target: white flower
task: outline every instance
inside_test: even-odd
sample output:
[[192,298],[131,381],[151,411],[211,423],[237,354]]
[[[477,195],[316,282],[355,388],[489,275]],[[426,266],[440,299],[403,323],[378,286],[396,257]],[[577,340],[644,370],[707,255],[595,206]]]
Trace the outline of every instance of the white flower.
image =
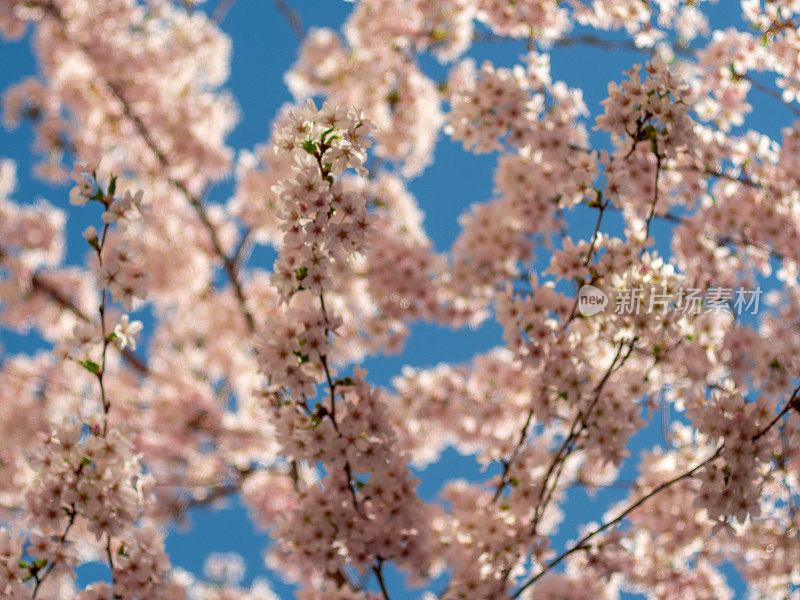
[[70,205],[81,206],[85,205],[88,199],[92,195],[93,188],[87,180],[82,183],[80,183],[71,189],[69,196]]
[[115,327],[114,332],[116,336],[116,340],[119,347],[123,350],[127,345],[132,351],[136,349],[135,335],[142,330],[142,323],[139,321],[130,321],[129,316],[125,313],[121,318],[120,322]]
[[83,237],[90,242],[97,239],[98,237],[97,231],[95,227],[90,225],[82,233]]

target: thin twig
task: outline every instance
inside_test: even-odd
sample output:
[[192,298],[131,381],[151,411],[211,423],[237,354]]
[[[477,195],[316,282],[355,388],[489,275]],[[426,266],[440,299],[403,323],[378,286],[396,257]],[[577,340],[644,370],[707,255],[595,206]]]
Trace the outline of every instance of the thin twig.
[[213,11],[210,16],[210,20],[218,25],[222,23],[236,0],[220,0]]
[[658,202],[659,183],[659,179],[661,168],[662,156],[656,152],[656,165],[654,181],[654,191],[652,204],[646,221],[645,230],[645,241],[649,235],[649,231],[652,220],[655,214],[657,202]]
[[800,109],[792,104],[794,103],[787,102],[779,92],[757,81],[751,75],[745,74],[740,76],[741,78],[747,81],[757,90],[772,97],[780,102],[795,115],[800,117]]
[[385,583],[382,571],[383,563],[383,559],[378,557],[377,561],[377,565],[373,566],[372,568],[377,580],[383,596],[384,600],[391,600]]
[[252,249],[253,245],[253,230],[248,228],[244,233],[237,248],[234,253],[232,260],[234,267],[237,272],[241,270],[242,266],[246,260]]
[[[248,308],[241,283],[234,263],[224,250],[222,243],[201,198],[192,193],[183,181],[167,176],[168,182],[175,188],[182,193],[189,203],[195,210],[208,234],[216,255],[222,262],[239,303],[241,312],[244,317],[251,332],[256,332],[256,327],[254,317]],[[154,140],[147,127],[141,119],[133,110],[121,92],[113,83],[106,81],[106,85],[122,106],[124,115],[132,122],[140,135],[156,157],[160,164],[165,170],[169,168],[169,160]]]
[[627,515],[663,490],[684,479],[691,477],[699,470],[719,456],[723,446],[720,446],[712,455],[691,469],[657,486],[647,494],[627,507],[623,512],[613,519],[598,527],[582,538],[572,546],[550,562],[538,573],[526,582],[511,596],[511,600],[518,598],[522,593],[546,573],[570,555],[585,546],[585,544],[598,534],[623,520]]
[[278,11],[283,15],[296,37],[301,41],[304,39],[306,34],[299,14],[287,4],[286,0],[274,0],[274,3]]
[[800,411],[800,402],[799,398],[800,392],[800,386],[795,389],[787,403],[780,413],[763,429],[756,434],[752,439],[752,441],[756,441],[764,435],[786,414],[793,409]]
[[[70,299],[58,289],[43,279],[41,273],[35,273],[31,278],[30,282],[32,290],[42,293],[46,295],[63,309],[69,311],[83,321],[89,323],[93,321]],[[141,375],[147,375],[149,370],[145,362],[128,348],[124,348],[119,351],[128,364]],[[10,256],[9,252],[0,247],[0,263],[4,257]]]
[[[196,212],[208,234],[215,252],[225,268],[240,306],[240,310],[246,322],[251,333],[256,331],[256,324],[253,316],[248,308],[239,277],[231,258],[227,256],[220,239],[201,198],[191,193],[185,183],[172,177],[165,173],[165,178],[170,184],[184,195]],[[119,88],[111,81],[102,76],[97,75],[114,97],[121,105],[124,117],[132,123],[140,136],[155,156],[162,169],[168,171],[170,164],[166,155],[158,145],[146,125],[141,118],[133,109]],[[59,8],[52,2],[47,2],[42,7],[65,28],[67,23]],[[90,49],[85,43],[74,42],[91,61],[96,62]]]
[[[724,441],[712,455],[691,469],[656,487],[647,494],[630,505],[616,517],[600,526],[582,538],[572,546],[550,562],[538,573],[521,586],[510,598],[514,600],[546,573],[570,555],[585,546],[588,541],[598,534],[621,521],[629,514],[648,500],[671,485],[692,476],[703,467],[719,457],[725,445]],[[800,386],[798,386],[792,394],[786,405],[776,417],[753,437],[751,441],[756,441],[770,430],[789,410],[794,409],[800,411]]]
[[[42,584],[54,570],[58,563],[58,557],[47,565],[41,577],[37,575],[35,578],[35,584],[32,593],[31,600],[35,600],[40,590]],[[71,529],[75,522],[77,512],[73,504],[69,512],[69,519],[65,528],[62,534],[58,539],[58,544],[60,548],[66,543],[66,539]],[[79,473],[83,465],[78,469],[78,473]]]

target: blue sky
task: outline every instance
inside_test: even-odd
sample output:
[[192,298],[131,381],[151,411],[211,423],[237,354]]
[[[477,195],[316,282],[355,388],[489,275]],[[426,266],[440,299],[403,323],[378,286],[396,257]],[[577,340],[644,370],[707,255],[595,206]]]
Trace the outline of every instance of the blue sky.
[[[291,99],[282,77],[294,61],[299,42],[270,0],[237,0],[222,26],[234,39],[232,70],[228,87],[234,92],[242,113],[241,121],[230,137],[231,146],[245,150],[268,139],[271,121],[280,106]],[[474,156],[465,152],[460,144],[440,137],[433,165],[408,185],[426,214],[426,229],[438,250],[448,249],[458,233],[457,216],[472,203],[491,199],[496,154]],[[196,512],[192,531],[171,531],[167,544],[174,564],[199,574],[206,555],[217,551],[238,551],[247,559],[247,580],[267,575],[260,558],[268,537],[254,530],[236,499],[229,508],[213,512]],[[372,381],[386,386],[405,363],[422,368],[442,361],[459,362],[501,343],[499,326],[490,323],[476,330],[451,331],[423,324],[414,326],[405,351],[400,356],[371,358],[366,363]],[[19,202],[33,202],[39,196],[68,211],[68,262],[80,262],[85,246],[79,232],[98,216],[77,212],[68,205],[66,188],[48,186],[32,177],[32,130],[26,124],[12,132],[0,130],[0,156],[17,160],[19,184],[14,198]],[[644,58],[639,54],[627,51],[613,53],[584,47],[556,48],[552,55],[552,76],[584,89],[584,99],[593,115],[597,113],[609,80],[620,81],[622,71]],[[431,500],[444,479],[485,477],[474,462],[449,450],[441,461],[422,474],[421,494]],[[353,5],[339,0],[294,0],[305,27],[326,26],[338,29]],[[37,71],[27,40],[1,46],[0,90]],[[756,110],[747,124],[774,137],[792,115],[773,99],[754,94],[751,101]],[[497,66],[512,66],[525,51],[524,41],[505,41],[480,44],[469,54],[478,60],[491,59]],[[568,514],[592,514],[595,519],[622,491],[606,490],[591,500],[579,491],[571,493],[566,508]],[[38,339],[0,331],[0,344],[9,352],[31,351],[39,347]],[[714,27],[738,23],[738,2],[736,16],[727,12],[735,3],[723,1],[710,9]],[[572,237],[589,236],[594,225],[594,215],[579,210],[571,221]],[[633,443],[638,448],[661,443],[659,416]],[[578,526],[586,521],[568,517],[556,539],[556,547],[574,537]],[[224,202],[232,189],[230,181],[221,183],[212,193],[211,200]],[[391,577],[392,599],[416,598],[419,594],[404,592],[395,577]],[[440,78],[445,71],[430,58],[421,63],[431,76]],[[292,597],[289,588],[277,582],[274,589],[283,599]],[[92,569],[82,572],[85,578],[95,575]],[[601,136],[594,141],[601,146],[606,142]],[[267,255],[256,252],[256,262]],[[633,462],[624,471],[631,474]]]

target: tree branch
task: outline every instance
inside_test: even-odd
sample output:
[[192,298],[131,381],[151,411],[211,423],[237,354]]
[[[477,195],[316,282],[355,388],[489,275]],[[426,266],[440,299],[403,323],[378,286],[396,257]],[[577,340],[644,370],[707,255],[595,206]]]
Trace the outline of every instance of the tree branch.
[[213,11],[210,16],[210,20],[211,20],[218,25],[222,23],[235,2],[235,0],[220,0]]
[[301,41],[304,39],[306,34],[299,14],[295,10],[291,8],[285,0],[274,0],[275,7],[283,15],[296,37]]
[[538,573],[526,582],[511,596],[511,600],[518,598],[523,592],[554,567],[570,555],[585,546],[585,544],[598,534],[623,520],[627,515],[663,490],[684,479],[691,477],[699,470],[719,456],[723,446],[721,445],[712,455],[691,469],[667,481],[656,487],[647,494],[630,505],[616,517],[600,526],[582,538],[572,546],[550,562]]
[[[218,235],[201,198],[191,193],[184,182],[173,178],[165,172],[166,179],[172,186],[182,193],[196,212],[208,234],[215,252],[225,268],[240,306],[240,310],[251,332],[255,332],[256,328],[255,321],[247,306],[241,283],[233,261],[224,250]],[[100,79],[122,107],[123,114],[134,126],[139,134],[153,153],[163,169],[167,171],[170,165],[167,157],[158,145],[140,116],[134,112],[130,104],[115,84],[99,74]],[[66,26],[66,20],[61,13],[58,7],[51,2],[47,2],[42,7],[63,26]],[[86,43],[75,42],[87,57],[94,62],[94,58]]]
[[[74,314],[83,321],[88,323],[92,321],[77,305],[59,290],[41,278],[41,273],[35,273],[31,279],[31,285],[32,289],[47,296],[63,309]],[[128,348],[124,348],[119,351],[128,364],[141,375],[146,375],[149,370],[145,362]],[[6,257],[11,255],[0,246],[0,262]]]

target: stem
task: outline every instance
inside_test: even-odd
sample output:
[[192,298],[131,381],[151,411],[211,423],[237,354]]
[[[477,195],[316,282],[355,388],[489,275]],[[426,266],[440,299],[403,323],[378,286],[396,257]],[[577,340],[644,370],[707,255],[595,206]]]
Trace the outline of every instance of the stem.
[[[45,581],[55,568],[58,563],[57,559],[47,565],[41,577],[36,576],[36,582],[33,589],[31,600],[35,600],[42,584]],[[62,534],[59,538],[59,547],[63,547],[70,530],[74,524],[77,513],[73,504],[70,513],[70,518]]]
[[594,231],[591,238],[590,247],[583,265],[588,267],[594,253],[596,243],[598,238],[602,220],[604,213],[609,201],[606,200],[598,205],[599,211]]
[[798,402],[800,391],[800,386],[797,387],[792,394],[786,405],[765,428],[758,432],[752,439],[752,441],[756,441],[764,435],[786,414],[792,409],[800,411],[800,402]]
[[[563,464],[573,451],[578,434],[585,428],[588,420],[602,393],[603,389],[610,378],[627,360],[631,354],[632,349],[638,339],[634,337],[629,344],[629,350],[618,366],[617,363],[626,342],[621,342],[612,361],[601,380],[595,388],[595,395],[586,412],[579,411],[573,422],[568,435],[557,452],[547,471],[538,497],[534,515],[532,530],[534,535],[545,510],[552,497],[563,467]],[[549,481],[557,467],[558,474],[551,488],[547,491]]]
[[302,41],[306,36],[299,14],[289,6],[285,0],[274,0],[274,3],[277,9],[282,15],[285,18],[293,32],[299,41]]
[[[675,483],[692,476],[703,467],[719,457],[724,447],[724,441],[712,455],[691,469],[656,487],[647,494],[627,507],[623,512],[613,519],[605,523],[582,538],[571,547],[545,566],[543,570],[531,578],[511,596],[511,600],[517,599],[523,591],[534,584],[537,580],[571,554],[584,547],[586,543],[598,534],[624,519],[627,515],[657,494]],[[786,405],[776,417],[763,429],[751,439],[755,441],[764,435],[791,409],[800,410],[798,401],[800,397],[800,385],[794,391]]]
[[385,583],[382,571],[383,563],[383,558],[377,558],[377,564],[372,567],[373,572],[374,572],[383,596],[384,600],[391,600]]
[[[110,534],[106,533],[107,538],[106,549],[106,554],[109,566],[111,572],[112,584],[112,590],[116,585],[117,581],[114,572],[114,565],[113,558],[111,550],[111,539]],[[117,598],[118,596],[115,595],[111,597]]]
[[[102,350],[100,364],[100,370],[96,374],[100,390],[102,406],[104,418],[103,437],[106,436],[108,428],[108,415],[110,408],[110,403],[106,396],[104,381],[104,377],[106,370],[106,363],[107,351],[109,344],[109,339],[105,319],[108,291],[107,286],[102,289],[101,303],[99,307],[100,321],[102,340]],[[98,266],[102,268],[103,262],[102,253],[110,225],[107,222],[104,227],[98,243],[95,249],[98,261]],[[106,201],[106,210],[110,204],[111,200]]]
[[658,199],[658,187],[661,168],[662,156],[656,152],[656,165],[654,187],[654,195],[653,200],[648,217],[647,217],[645,229],[645,240],[648,239],[651,222],[655,214],[656,206]]
[[234,253],[232,260],[234,267],[237,272],[241,270],[243,264],[249,255],[253,247],[253,231],[248,228],[244,233],[239,245]]
[[582,538],[571,547],[547,564],[541,571],[526,582],[511,596],[511,600],[518,598],[524,591],[550,570],[574,552],[584,547],[586,543],[598,534],[624,519],[627,515],[663,490],[682,480],[693,476],[696,472],[719,456],[723,446],[721,445],[712,455],[691,469],[656,487],[647,494],[630,505],[616,517],[600,526]]
[[235,2],[235,0],[220,0],[214,9],[210,16],[211,21],[218,25],[222,23]]
[[503,464],[503,471],[499,482],[491,502],[496,502],[505,487],[508,483],[507,477],[513,462],[518,454],[526,439],[528,430],[533,416],[533,408],[531,408],[528,413],[527,418],[521,432],[519,440],[508,459]]
[[[256,332],[256,324],[253,316],[247,307],[242,285],[232,259],[225,253],[220,239],[201,198],[191,193],[185,183],[164,173],[165,178],[169,184],[182,193],[189,203],[194,209],[208,234],[216,255],[221,260],[230,280],[239,304],[241,312],[251,333]],[[104,85],[122,107],[122,116],[132,123],[140,136],[156,158],[163,170],[167,171],[170,166],[168,158],[158,145],[148,128],[138,114],[134,112],[130,104],[117,86],[111,81],[101,75],[97,75]],[[66,29],[67,21],[53,2],[47,2],[42,7]],[[74,42],[92,62],[96,62],[88,46],[84,43]]]
[[[46,295],[63,309],[69,311],[80,319],[85,322],[90,323],[91,319],[70,299],[58,289],[43,279],[41,273],[35,273],[31,278],[30,282],[32,289]],[[136,371],[141,375],[147,375],[149,370],[144,361],[129,349],[126,348],[119,351],[130,367]],[[10,252],[0,247],[0,262],[6,257],[12,256]]]

